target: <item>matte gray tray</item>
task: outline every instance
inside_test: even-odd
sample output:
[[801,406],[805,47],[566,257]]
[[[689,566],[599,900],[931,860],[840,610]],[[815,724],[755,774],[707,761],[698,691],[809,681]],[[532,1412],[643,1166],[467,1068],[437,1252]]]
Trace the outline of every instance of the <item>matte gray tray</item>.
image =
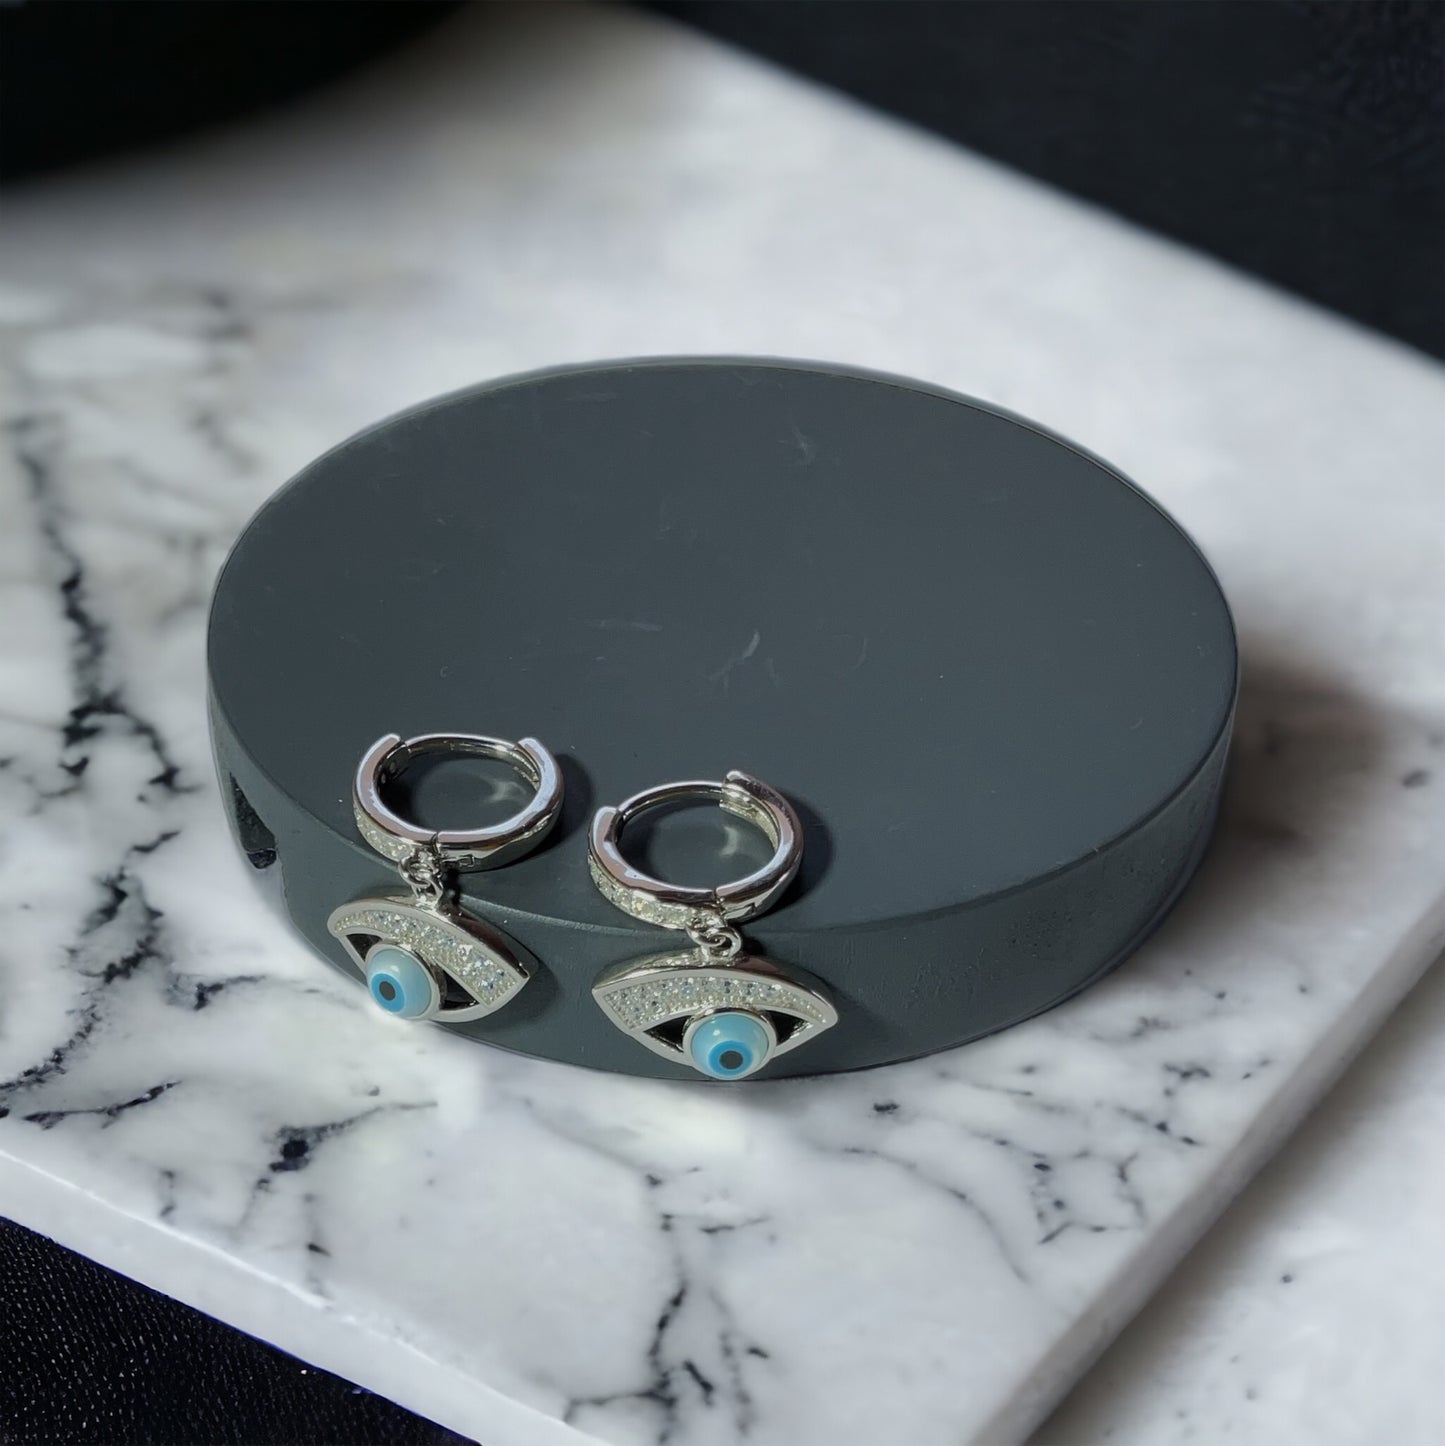
[[[317,952],[349,969],[324,920],[341,901],[398,888],[395,873],[355,835],[348,792],[357,758],[379,734],[451,730],[540,738],[561,758],[569,794],[561,823],[544,850],[510,867],[463,876],[464,904],[517,938],[540,962],[532,982],[501,1012],[459,1030],[510,1049],[616,1071],[697,1078],[615,1031],[589,993],[602,969],[682,939],[620,915],[590,885],[584,831],[592,809],[660,781],[746,769],[788,794],[804,818],[807,846],[798,885],[745,932],[758,951],[821,982],[840,1010],[839,1025],[763,1073],[818,1073],[900,1060],[962,1043],[1048,1008],[1113,968],[1150,932],[1189,880],[1212,824],[1232,721],[1238,664],[1231,620],[1214,575],[1187,536],[1146,496],[1098,459],[1020,418],[917,382],[807,363],[710,357],[614,362],[513,377],[439,399],[381,423],[323,456],[268,502],[237,543],[216,588],[208,643],[216,758],[238,841]],[[761,862],[767,846],[714,812],[666,816],[638,842],[647,866],[682,882],[719,882]],[[494,770],[451,762],[407,779],[411,808],[430,826],[464,825],[515,807]]]

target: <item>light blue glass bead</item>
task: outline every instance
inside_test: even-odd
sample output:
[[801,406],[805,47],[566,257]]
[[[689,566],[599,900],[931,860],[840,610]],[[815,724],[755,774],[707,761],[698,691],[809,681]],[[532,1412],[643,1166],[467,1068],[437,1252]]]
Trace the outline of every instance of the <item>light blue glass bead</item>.
[[751,1073],[767,1061],[773,1043],[771,1033],[761,1019],[747,1012],[723,1012],[704,1019],[691,1034],[689,1049],[693,1062],[702,1073],[719,1080],[738,1079]]
[[418,1018],[427,1014],[437,1002],[438,990],[426,969],[407,951],[392,945],[382,945],[372,950],[366,958],[366,975],[369,991],[374,1002],[382,1009],[401,1018]]

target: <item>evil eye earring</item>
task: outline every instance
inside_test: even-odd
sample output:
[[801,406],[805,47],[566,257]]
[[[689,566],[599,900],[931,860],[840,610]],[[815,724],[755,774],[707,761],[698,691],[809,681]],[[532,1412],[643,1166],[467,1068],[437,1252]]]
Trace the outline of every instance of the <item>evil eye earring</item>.
[[[326,925],[365,980],[373,1001],[384,1011],[402,1018],[461,1022],[486,1016],[504,1005],[526,982],[529,974],[518,946],[498,929],[462,911],[454,896],[454,871],[493,868],[537,848],[556,822],[564,793],[555,757],[534,738],[512,742],[471,734],[427,734],[404,740],[391,733],[374,743],[358,765],[353,784],[353,809],[358,830],[370,847],[394,864],[411,896],[356,899],[333,910]],[[502,823],[470,830],[429,831],[400,816],[383,798],[384,787],[416,757],[437,753],[488,757],[509,764],[535,791],[530,803]]]
[[[594,814],[589,841],[589,865],[596,887],[619,910],[662,927],[685,931],[693,947],[637,958],[607,970],[594,984],[593,995],[601,1009],[618,1028],[655,1053],[716,1080],[739,1080],[754,1074],[775,1057],[799,1047],[837,1022],[837,1011],[824,995],[791,979],[777,964],[747,952],[735,924],[768,910],[793,880],[801,863],[802,831],[795,811],[779,793],[753,777],[734,770],[721,782],[677,782],[656,787]],[[619,848],[623,829],[639,814],[656,806],[706,799],[761,829],[775,849],[772,859],[755,873],[715,888],[681,887],[654,879],[627,862]]]

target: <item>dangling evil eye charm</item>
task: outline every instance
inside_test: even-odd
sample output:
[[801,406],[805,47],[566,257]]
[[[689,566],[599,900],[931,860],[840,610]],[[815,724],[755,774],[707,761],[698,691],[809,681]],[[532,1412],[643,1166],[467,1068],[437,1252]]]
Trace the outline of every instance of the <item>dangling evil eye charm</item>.
[[697,1070],[715,1079],[734,1080],[745,1078],[763,1066],[776,1048],[777,1038],[774,1028],[766,1018],[749,1012],[733,1012],[729,1011],[695,1018],[684,1033],[683,1049]]
[[837,1022],[838,1014],[828,999],[762,957],[742,954],[719,963],[701,949],[628,961],[605,972],[592,986],[595,1000],[612,1023],[657,1055],[690,1067],[711,1080],[724,1081],[748,1079],[774,1059],[808,1042]]
[[[801,822],[784,796],[750,775],[733,770],[722,782],[691,781],[660,785],[594,814],[589,840],[589,866],[596,888],[615,908],[651,924],[685,932],[695,947],[626,961],[604,971],[593,984],[593,998],[612,1024],[656,1055],[717,1081],[744,1080],[837,1024],[838,1014],[828,997],[769,960],[748,952],[734,923],[763,912],[779,898],[796,877],[801,857]],[[747,876],[712,888],[666,884],[629,863],[620,850],[621,833],[629,821],[649,809],[695,799],[715,800],[722,810],[756,826],[775,848],[771,861]]]
[[443,901],[423,905],[407,899],[378,897],[358,899],[332,911],[327,928],[341,943],[350,962],[363,975],[373,1002],[383,1011],[408,1020],[435,1019],[447,1024],[481,1018],[504,1005],[528,980],[528,968],[518,944],[491,926]]
[[[399,1018],[455,1024],[480,1019],[501,1008],[529,980],[529,957],[517,942],[459,905],[454,876],[459,870],[494,866],[534,849],[554,826],[562,801],[562,780],[554,757],[535,739],[525,738],[516,743],[473,734],[423,734],[404,741],[390,733],[376,741],[363,756],[353,780],[352,801],[357,830],[370,847],[394,866],[411,891],[410,897],[367,897],[352,900],[331,911],[326,928],[340,943],[350,964],[362,975],[375,1006]],[[383,786],[416,757],[437,753],[492,758],[509,764],[536,791],[530,802],[506,821],[470,830],[431,831],[397,813],[382,797]]]
[[413,954],[393,944],[381,943],[372,948],[366,956],[366,981],[373,1001],[383,1010],[404,1019],[418,1019],[434,1017],[441,1007],[441,990],[435,977]]

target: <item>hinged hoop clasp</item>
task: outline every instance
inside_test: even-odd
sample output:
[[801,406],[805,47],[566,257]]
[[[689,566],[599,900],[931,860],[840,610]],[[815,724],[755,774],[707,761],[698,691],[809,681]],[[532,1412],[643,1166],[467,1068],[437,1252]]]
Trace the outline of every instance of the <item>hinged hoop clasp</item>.
[[[698,927],[704,937],[693,936],[702,948],[711,928],[723,928],[710,952],[730,947],[731,922],[750,919],[770,908],[793,881],[802,860],[802,828],[794,809],[779,792],[748,774],[732,770],[723,781],[685,781],[661,785],[630,797],[619,806],[600,808],[593,817],[589,841],[589,864],[596,886],[615,907],[648,922],[692,933]],[[774,855],[763,867],[737,880],[709,888],[676,885],[654,878],[626,861],[619,845],[625,826],[643,812],[666,804],[700,800],[716,801],[722,809],[757,826],[774,846]]]
[[[365,841],[377,852],[400,867],[419,850],[430,850],[443,865],[465,870],[500,866],[538,847],[555,824],[562,805],[563,785],[556,759],[536,738],[525,738],[516,742],[479,735],[435,733],[404,739],[393,733],[378,739],[364,754],[354,777],[353,805],[356,824]],[[430,754],[488,757],[508,764],[535,790],[533,798],[515,814],[497,824],[470,829],[429,830],[401,816],[382,796],[384,786],[416,758]]]

